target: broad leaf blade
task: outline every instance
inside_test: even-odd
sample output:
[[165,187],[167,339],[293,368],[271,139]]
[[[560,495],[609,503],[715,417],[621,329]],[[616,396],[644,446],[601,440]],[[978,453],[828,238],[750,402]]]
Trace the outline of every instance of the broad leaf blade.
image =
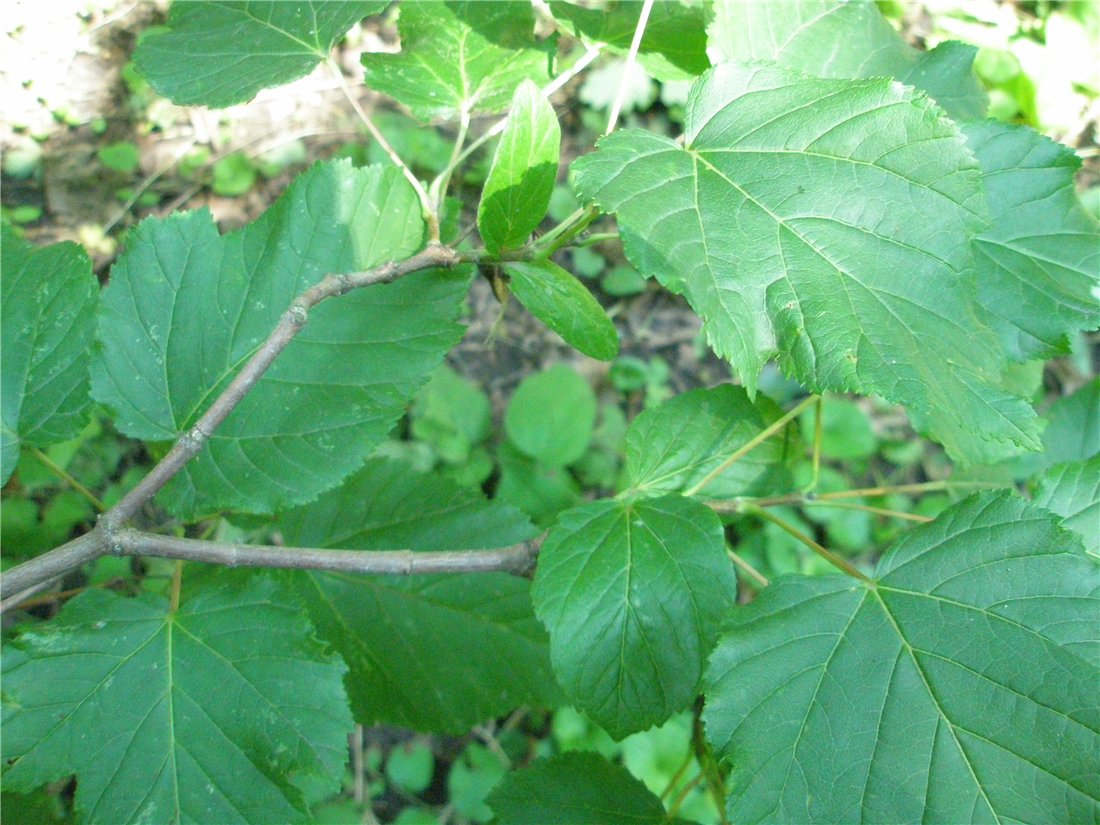
[[[678,396],[638,415],[631,424],[626,437],[625,474],[628,488],[644,496],[687,491],[708,476],[736,451],[756,436],[776,418],[778,407],[760,395],[754,402],[741,387],[725,385],[716,388],[695,390]],[[787,435],[779,434],[763,442],[713,479],[699,494],[712,498],[730,498],[741,495],[760,495],[790,478],[784,465],[798,452],[790,440],[797,431],[792,426]]]
[[607,499],[583,505],[560,515],[542,546],[532,594],[537,614],[550,632],[553,667],[568,698],[618,739],[661,722],[690,703],[718,629],[718,620],[735,598],[736,584],[732,566],[726,556],[722,526],[714,512],[696,502],[677,495],[631,503]]
[[436,117],[452,118],[474,112],[490,113],[505,110],[517,86],[525,79],[541,83],[548,78],[549,55],[533,39],[534,17],[530,4],[524,0],[497,0],[493,3],[422,0],[401,5],[398,25],[402,46],[400,54],[363,54],[366,85],[398,100],[424,121]]
[[874,587],[839,576],[783,578],[771,585],[749,608],[737,609],[708,669],[706,722],[709,739],[732,766],[728,809],[731,820],[742,822],[964,822],[985,821],[1052,822],[1091,821],[1100,811],[1099,713],[1094,688],[1100,649],[1096,640],[1098,573],[1076,539],[1045,512],[1010,494],[988,494],[969,498],[907,535],[882,557]]
[[602,360],[610,360],[618,354],[619,342],[617,331],[600,304],[580,281],[550,260],[506,263],[503,267],[509,277],[511,291],[524,307],[562,337],[566,342],[585,355]]
[[[380,722],[455,734],[522,704],[554,705],[559,697],[549,663],[545,634],[532,613],[527,580],[503,573],[401,577],[296,572],[285,577],[288,590],[306,607],[321,636],[339,651],[350,667],[346,684],[357,722]],[[505,546],[531,538],[536,531],[521,513],[435,475],[419,474],[400,462],[373,459],[340,488],[279,517],[279,527],[289,545],[374,550],[466,550]]]
[[[170,440],[187,431],[268,335],[296,295],[328,273],[356,271],[413,254],[421,245],[420,209],[414,193],[396,170],[371,167],[355,171],[347,161],[315,166],[300,177],[258,221],[222,238],[205,211],[143,222],[131,234],[126,253],[118,260],[100,306],[99,338],[103,345],[92,365],[94,397],[115,411],[118,428],[130,436],[153,441]],[[224,507],[262,513],[311,499],[359,467],[370,450],[383,439],[416,391],[461,334],[456,318],[470,273],[429,271],[332,299],[311,311],[310,321],[204,447],[162,493],[163,504],[183,517]]]
[[205,591],[186,600],[176,614],[169,613],[166,600],[148,595],[131,600],[93,589],[74,599],[52,623],[26,631],[5,650],[5,712],[4,727],[5,787],[24,790],[77,773],[76,807],[87,821],[117,822],[256,823],[308,820],[298,783],[306,781],[335,792],[346,755],[346,736],[353,724],[341,682],[346,666],[337,658],[322,651],[301,611],[273,600],[272,583],[257,581],[241,592]]
[[542,372],[525,378],[515,392],[505,412],[504,425],[510,441],[524,453],[547,467],[562,467],[577,461],[585,454],[592,438],[597,412],[596,397],[587,381],[567,365],[557,364]]
[[[686,4],[677,0],[656,0],[652,6],[639,48],[639,53],[648,69],[660,80],[686,79],[697,76],[711,66],[707,54],[706,9],[702,3]],[[613,51],[626,52],[631,45],[643,5],[642,0],[619,0],[607,8],[593,9],[560,0],[552,0],[549,5],[554,18],[569,27],[575,35],[609,46]]]
[[133,57],[139,71],[156,91],[180,105],[204,105],[221,108],[251,100],[262,89],[283,85],[306,75],[327,57],[334,43],[362,18],[381,12],[388,4],[387,0],[360,0],[356,2],[324,2],[173,2],[166,30],[154,30],[141,39]]
[[1068,353],[1071,336],[1079,330],[1100,327],[1100,227],[1078,202],[1073,176],[1081,164],[1073,151],[1024,127],[988,121],[964,126],[964,135],[982,167],[992,225],[975,240],[981,301],[1011,357],[1020,360]]
[[1038,447],[1034,410],[997,386],[1005,363],[995,336],[977,321],[969,241],[985,227],[980,173],[953,124],[939,116],[926,99],[885,80],[837,81],[797,77],[780,68],[724,63],[695,84],[687,108],[685,146],[649,133],[623,131],[601,140],[598,151],[575,162],[580,195],[617,214],[633,264],[685,296],[702,317],[711,346],[730,361],[751,393],[765,359],[778,351],[783,370],[815,390],[875,392],[907,406],[917,425],[939,439],[958,460],[982,460],[1008,445]]
[[985,113],[987,98],[971,67],[977,48],[950,41],[925,54],[908,45],[879,10],[875,2],[832,0],[786,0],[780,3],[721,1],[715,4],[715,15],[709,31],[711,47],[724,59],[740,61],[772,61],[816,77],[853,79],[888,76],[927,92],[953,117],[959,120],[981,118]]
[[569,752],[550,759],[537,761],[528,768],[507,774],[504,780],[489,796],[488,803],[494,814],[497,825],[609,825],[659,825],[668,821],[662,802],[623,767],[611,763],[595,753]]
[[3,366],[0,399],[0,440],[0,483],[6,482],[15,468],[21,444],[42,447],[75,437],[87,421],[88,395],[88,352],[93,330],[98,288],[87,253],[74,243],[63,243],[37,249],[15,234],[9,226],[1,227],[3,254],[0,270],[0,321]]
[[488,250],[496,254],[503,248],[523,246],[545,216],[556,178],[560,145],[560,128],[554,110],[535,84],[526,79],[518,87],[513,98],[506,126],[501,136],[482,194],[477,217],[478,229]]
[[1036,504],[1062,517],[1064,526],[1078,534],[1084,542],[1086,549],[1100,554],[1100,455],[1089,460],[1063,463],[1049,468],[1039,480],[1035,495]]

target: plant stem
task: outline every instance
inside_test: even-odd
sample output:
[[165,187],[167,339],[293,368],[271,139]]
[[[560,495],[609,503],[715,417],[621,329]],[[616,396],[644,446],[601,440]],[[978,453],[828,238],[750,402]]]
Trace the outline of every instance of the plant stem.
[[625,98],[628,78],[630,72],[635,64],[640,46],[653,4],[653,0],[644,0],[623,70],[604,134],[610,134],[616,127]]
[[847,574],[864,582],[873,583],[871,579],[844,559],[818,543],[815,540],[781,518],[755,505],[749,505],[745,507],[744,512],[773,523],[804,544],[820,556]]
[[932,522],[933,518],[926,516],[906,512],[837,500],[831,500],[819,498],[806,498],[802,503],[805,506],[822,506],[861,511],[884,516],[923,523]]
[[662,792],[659,798],[663,801],[670,795],[689,767],[694,757],[693,752],[689,747],[684,758]]
[[352,93],[346,82],[339,66],[330,58],[326,63],[335,76],[341,90],[351,106],[374,140],[376,140],[391,160],[401,171],[416,193],[421,205],[423,217],[428,228],[428,239],[430,244],[439,242],[439,219],[435,204],[421,183],[392,147]]
[[178,611],[182,586],[183,560],[178,558],[173,569],[173,574],[171,583],[169,612],[174,613]]
[[821,446],[823,435],[823,397],[819,397],[814,409],[815,413],[814,436],[812,451],[812,474],[811,481],[806,491],[809,492],[816,491],[819,482],[820,470]]
[[102,501],[64,469],[57,464],[44,452],[36,448],[31,448],[30,452],[34,457],[84,498],[99,512],[105,511],[106,507]]
[[451,156],[447,165],[432,182],[429,188],[429,194],[435,206],[436,214],[442,215],[446,191],[453,173],[458,166],[458,160],[465,142],[470,123],[470,116],[468,112],[462,111],[459,126]]
[[767,587],[770,583],[768,579],[734,551],[727,548],[727,554],[733,563],[743,570],[754,579],[763,587]]
[[735,451],[724,461],[691,488],[683,494],[689,497],[696,495],[737,461],[750,452],[770,437],[781,430],[805,409],[816,402],[818,396],[812,395],[798,404],[791,410],[755,436]]

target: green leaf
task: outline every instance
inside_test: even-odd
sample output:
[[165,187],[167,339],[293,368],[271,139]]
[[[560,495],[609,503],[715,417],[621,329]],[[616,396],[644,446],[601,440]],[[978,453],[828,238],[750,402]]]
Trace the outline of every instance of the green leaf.
[[[843,398],[830,397],[822,402],[818,408],[822,417],[821,454],[827,458],[842,460],[869,458],[876,452],[877,442],[871,422],[867,414],[853,401]],[[816,420],[817,411],[809,409],[800,418],[802,438],[809,443],[813,442],[817,425]]]
[[170,612],[166,599],[146,594],[130,600],[104,590],[90,590],[77,597],[51,623],[28,629],[4,649],[4,731],[5,789],[24,790],[77,773],[76,807],[86,821],[112,822],[259,823],[308,820],[299,783],[319,783],[333,793],[339,788],[352,721],[341,682],[346,666],[336,657],[323,651],[301,611],[273,599],[273,583],[258,579],[241,592],[226,592],[223,583],[186,597],[178,612]]
[[322,2],[173,2],[166,28],[153,30],[141,39],[133,57],[138,70],[158,93],[181,105],[203,105],[220,108],[251,100],[260,90],[289,83],[308,74],[327,57],[334,43],[363,18],[381,12],[388,4],[387,0],[360,0],[356,2]]
[[[287,591],[304,605],[322,637],[339,651],[350,667],[346,684],[356,719],[365,724],[381,722],[423,730],[457,733],[522,704],[553,705],[558,693],[549,665],[545,634],[533,616],[527,580],[504,573],[422,576],[361,576],[302,571],[286,574]],[[418,474],[402,463],[373,459],[341,487],[322,496],[314,503],[281,515],[278,526],[287,545],[377,550],[441,551],[501,547],[529,539],[537,532],[519,512],[435,475]]]
[[[631,424],[627,434],[625,479],[628,489],[648,496],[687,491],[705,478],[723,462],[778,417],[778,408],[762,396],[752,402],[743,388],[730,384],[710,389],[700,389],[679,395],[638,415]],[[709,482],[700,494],[710,498],[730,498],[741,495],[761,495],[789,478],[783,465],[798,453],[789,440],[794,434],[793,427],[788,436],[777,435],[763,442]]]
[[1100,452],[1100,378],[1094,378],[1069,395],[1058,400],[1046,411],[1045,416],[1049,423],[1043,433],[1043,451],[1038,457],[1040,467],[1045,468],[1061,462],[1090,458]]
[[43,447],[78,436],[88,419],[88,360],[98,288],[87,253],[75,243],[62,243],[36,249],[6,225],[0,227],[3,254],[0,263],[0,337],[3,363],[0,408],[0,439],[0,483],[6,482],[16,466],[21,445]]
[[[92,367],[93,395],[116,413],[116,425],[127,435],[151,441],[175,439],[192,425],[268,335],[297,295],[328,273],[352,272],[411,255],[421,247],[420,207],[413,191],[396,169],[356,169],[343,161],[317,165],[299,177],[259,220],[239,231],[220,237],[207,211],[145,221],[132,231],[100,304],[99,323],[100,348]],[[160,494],[164,506],[185,517],[225,507],[260,513],[309,500],[346,477],[387,434],[413,395],[461,333],[455,322],[470,272],[427,271],[330,300],[311,311],[309,323],[214,434],[201,453]]]
[[394,747],[391,751],[386,763],[386,776],[399,790],[417,795],[427,789],[431,782],[435,766],[434,756],[430,745],[423,741],[412,740]]
[[553,108],[533,82],[524,79],[514,94],[505,128],[501,136],[480,200],[477,218],[478,229],[488,251],[495,254],[503,248],[523,246],[545,216],[553,189],[558,167],[560,142],[560,128]]
[[497,825],[574,825],[582,822],[588,825],[619,825],[623,823],[659,825],[668,821],[661,801],[623,767],[611,763],[596,753],[577,751],[538,761],[526,769],[510,772],[488,798]]
[[990,322],[1013,359],[1021,360],[1069,353],[1070,339],[1078,330],[1100,327],[1097,297],[1100,293],[1100,227],[1078,201],[1073,177],[1081,164],[1074,151],[1024,127],[987,121],[963,127],[968,144],[982,166],[992,225],[975,240],[981,303],[991,314]]
[[1049,468],[1039,480],[1035,495],[1035,504],[1055,513],[1063,518],[1063,526],[1077,533],[1084,542],[1086,549],[1100,554],[1100,455],[1089,460],[1063,463]]
[[418,394],[411,411],[411,428],[414,436],[431,444],[444,461],[455,463],[465,462],[475,446],[481,444],[489,435],[492,423],[490,400],[482,390],[444,364],[439,367]]
[[[711,66],[707,56],[706,9],[701,3],[686,4],[675,0],[656,0],[651,9],[639,49],[639,54],[652,74],[660,80],[676,80],[694,78]],[[613,51],[624,52],[630,48],[643,4],[640,0],[619,0],[604,9],[588,9],[570,2],[552,0],[549,5],[554,17],[576,35],[595,42],[607,44]]]
[[948,114],[960,120],[984,117],[987,99],[972,69],[977,48],[948,40],[926,54],[910,47],[879,10],[876,4],[867,0],[785,0],[781,3],[728,2],[716,4],[714,20],[709,30],[711,47],[724,59],[743,61],[772,61],[812,76],[843,79],[891,77],[928,93]]
[[543,83],[548,77],[549,56],[533,38],[534,14],[527,0],[497,0],[493,3],[422,0],[401,5],[398,24],[402,48],[399,54],[366,53],[362,58],[367,86],[399,100],[419,119],[453,118],[465,113],[491,113],[505,110],[517,86],[525,79]]
[[617,214],[629,258],[640,270],[685,295],[703,319],[708,339],[719,355],[728,358],[752,394],[764,361],[777,352],[785,372],[812,389],[877,393],[906,406],[920,429],[930,431],[957,460],[984,460],[997,445],[1039,446],[1033,409],[997,386],[1005,362],[996,337],[976,320],[969,240],[985,226],[980,173],[953,124],[938,115],[927,99],[886,80],[840,81],[802,78],[777,67],[725,63],[707,73],[694,87],[687,107],[685,147],[655,134],[626,130],[602,139],[598,151],[575,162],[577,187],[583,198]]
[[736,596],[736,583],[732,565],[726,557],[723,529],[718,517],[702,504],[677,495],[631,503],[608,498],[580,506],[559,516],[542,546],[532,592],[536,613],[550,631],[552,663],[566,696],[617,739],[665,720],[692,702],[706,657],[717,635],[719,620]]
[[618,354],[619,342],[617,331],[599,303],[584,286],[568,272],[549,260],[506,263],[502,267],[509,277],[511,291],[528,310],[561,336],[566,342],[585,355],[602,360],[610,360]]
[[584,454],[591,440],[597,411],[596,397],[586,380],[565,364],[557,364],[543,372],[524,378],[506,409],[504,423],[508,436],[515,446],[529,456],[548,466],[565,466],[574,462]]
[[513,506],[525,513],[539,526],[545,528],[551,525],[559,513],[576,505],[583,500],[581,489],[569,470],[561,466],[545,467],[523,453],[509,442],[505,441],[499,448],[500,477],[496,492],[496,498]]
[[907,534],[882,557],[871,585],[841,576],[787,577],[772,583],[749,607],[736,609],[710,663],[705,720],[709,739],[730,765],[728,814],[736,822],[1091,822],[1100,812],[1100,748],[1095,676],[1100,650],[1095,639],[1099,584],[1096,566],[1083,553],[1079,541],[1042,510],[1006,492],[971,497]]

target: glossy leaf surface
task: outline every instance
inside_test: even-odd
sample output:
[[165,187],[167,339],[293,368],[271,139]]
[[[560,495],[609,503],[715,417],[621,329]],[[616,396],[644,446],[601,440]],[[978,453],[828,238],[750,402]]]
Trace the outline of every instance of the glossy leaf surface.
[[1004,492],[970,497],[904,536],[880,559],[873,586],[843,576],[789,577],[773,582],[749,607],[737,609],[712,658],[707,675],[705,722],[709,739],[731,766],[728,813],[737,822],[1088,822],[1100,812],[1100,709],[1094,689],[1100,650],[1095,631],[1100,577],[1075,536],[1058,526],[1056,517]]
[[561,514],[542,545],[532,593],[537,614],[550,632],[553,667],[569,700],[582,709],[617,739],[652,726],[685,707],[695,694],[705,659],[714,643],[720,618],[737,595],[733,566],[726,557],[722,526],[714,512],[697,502],[677,495],[629,503],[608,498],[580,506]]
[[37,249],[17,235],[8,225],[2,227],[3,254],[0,269],[0,325],[3,367],[0,394],[0,483],[6,482],[16,466],[21,444],[44,447],[76,436],[87,421],[89,347],[93,333],[98,287],[88,255],[75,243],[62,243]]
[[[383,722],[428,731],[459,732],[522,704],[554,705],[559,695],[549,664],[545,633],[533,616],[527,580],[501,572],[423,576],[363,576],[296,571],[285,578],[289,591],[304,605],[322,638],[337,648],[349,666],[347,687],[357,722]],[[469,550],[507,546],[533,537],[536,532],[525,517],[513,508],[488,500],[437,475],[419,474],[403,463],[373,459],[341,487],[322,496],[314,503],[290,511],[279,518],[280,531],[289,545],[374,550]]]
[[907,406],[918,427],[933,434],[959,460],[986,460],[991,449],[1039,446],[1033,410],[998,386],[1005,359],[995,336],[979,322],[974,308],[970,242],[986,226],[980,172],[953,124],[939,116],[928,100],[885,80],[837,81],[800,77],[777,67],[726,63],[708,72],[694,87],[687,105],[685,147],[657,134],[626,130],[602,139],[597,152],[580,158],[574,165],[580,195],[617,215],[631,260],[642,271],[685,295],[702,318],[711,346],[729,361],[752,393],[764,361],[777,352],[783,370],[813,390],[875,392]]
[[967,142],[982,166],[992,223],[975,241],[981,301],[993,317],[991,322],[1012,357],[1020,360],[1039,357],[1051,357],[1068,352],[1071,335],[1079,330],[1100,327],[1100,228],[1078,201],[1073,177],[1081,164],[1073,151],[1024,127],[987,121],[964,126]]
[[389,4],[384,0],[371,0],[352,2],[227,2],[208,0],[200,3],[182,2],[172,3],[166,29],[152,31],[140,40],[134,57],[137,68],[157,92],[180,105],[204,105],[221,108],[251,100],[262,89],[283,85],[306,75],[327,58],[334,43],[363,18],[381,12]]
[[984,117],[987,98],[972,68],[976,47],[952,41],[945,42],[929,52],[921,52],[907,44],[873,2],[833,0],[784,0],[780,3],[724,1],[715,3],[715,16],[710,28],[710,45],[724,59],[743,61],[773,61],[812,76],[845,79],[889,76],[926,92],[954,118],[962,120]]
[[[99,338],[103,345],[92,362],[93,395],[115,412],[117,427],[128,435],[150,441],[168,441],[187,431],[270,333],[296,296],[329,273],[352,272],[411,255],[421,246],[422,225],[416,196],[397,170],[372,167],[357,170],[344,161],[315,166],[301,176],[259,220],[239,231],[221,237],[205,211],[145,221],[132,232],[99,307]],[[176,514],[189,515],[225,507],[260,513],[311,499],[359,467],[370,450],[384,438],[418,388],[461,334],[455,322],[470,273],[426,271],[329,300],[312,310],[306,326],[216,432],[202,452],[175,477],[160,498]]]
[[619,351],[619,340],[615,327],[599,303],[579,280],[550,260],[507,263],[502,267],[509,277],[511,291],[524,307],[562,337],[566,342],[585,355],[602,360],[611,360]]
[[[628,429],[626,441],[626,482],[629,488],[645,495],[684,492],[710,476],[726,459],[756,436],[778,416],[775,404],[759,396],[754,403],[741,386],[726,385],[715,388],[695,390],[678,396],[638,415]],[[783,464],[796,454],[797,433],[792,426],[786,435],[780,434],[763,442],[708,482],[698,493],[710,498],[730,498],[741,495],[759,495],[788,477]]]
[[90,590],[74,599],[52,623],[26,630],[4,650],[4,788],[25,790],[76,773],[76,809],[90,822],[268,823],[309,821],[299,782],[336,792],[347,752],[347,736],[353,724],[341,682],[346,666],[313,638],[313,629],[300,610],[274,599],[271,581],[255,580],[246,590],[207,589],[185,598],[178,612],[170,613],[166,599],[147,594],[130,600],[103,590]]
[[559,160],[560,130],[554,110],[535,84],[527,80],[518,87],[512,101],[506,126],[502,134],[482,193],[477,216],[478,229],[488,250],[494,254],[501,249],[523,246],[545,216],[553,189]]
[[399,101],[421,119],[458,117],[461,113],[504,111],[518,85],[525,79],[542,84],[548,77],[549,55],[534,41],[534,17],[530,3],[520,0],[496,0],[490,3],[449,0],[422,0],[401,4],[398,25],[402,46],[399,54],[363,54],[366,85]]

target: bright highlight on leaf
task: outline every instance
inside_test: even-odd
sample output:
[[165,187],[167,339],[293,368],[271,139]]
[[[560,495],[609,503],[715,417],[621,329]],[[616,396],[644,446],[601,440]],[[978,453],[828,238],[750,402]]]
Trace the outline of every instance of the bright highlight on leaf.
[[991,447],[1039,446],[1033,410],[997,385],[1005,363],[995,336],[977,321],[969,241],[986,226],[979,170],[956,129],[922,97],[884,80],[840,81],[806,78],[776,67],[726,64],[709,71],[694,87],[687,106],[685,147],[647,132],[620,131],[602,140],[597,152],[575,162],[578,192],[618,217],[628,256],[639,269],[685,295],[702,318],[711,346],[730,361],[751,394],[765,360],[776,352],[785,371],[812,389],[877,393],[907,406],[918,427],[933,434],[957,460],[983,460]]
[[722,59],[741,61],[772,61],[812,76],[847,79],[891,77],[928,93],[949,115],[960,120],[981,118],[985,114],[987,98],[972,68],[977,48],[950,40],[925,53],[910,46],[883,15],[876,4],[867,0],[782,0],[778,2],[743,2],[739,0],[717,0],[709,33],[709,44]]
[[62,243],[38,249],[25,241],[5,224],[0,229],[3,251],[0,268],[0,330],[3,366],[0,390],[0,483],[6,482],[16,466],[21,444],[44,447],[76,436],[87,421],[89,348],[93,330],[98,288],[87,253],[75,243]]
[[728,815],[735,822],[1090,822],[1100,810],[1100,716],[1095,689],[1100,576],[1074,536],[1058,526],[1054,517],[1008,493],[971,497],[906,535],[880,559],[872,586],[842,576],[788,577],[772,583],[749,607],[736,609],[708,667],[705,718],[708,738],[730,765]]
[[140,40],[134,58],[138,70],[158,93],[181,105],[205,105],[219,109],[252,99],[261,89],[283,85],[306,75],[327,57],[335,42],[364,17],[379,13],[389,4],[387,0],[284,2],[231,2],[207,0],[201,3],[173,2],[166,30],[154,30]]
[[705,660],[714,643],[721,617],[736,598],[736,583],[732,565],[726,557],[722,526],[714,512],[697,502],[677,495],[631,503],[606,499],[583,505],[560,515],[542,546],[532,594],[537,615],[550,632],[552,663],[567,697],[616,738],[651,727],[686,707],[694,697]]
[[488,113],[504,111],[518,85],[525,79],[541,84],[547,80],[550,55],[534,38],[534,14],[528,0],[494,0],[490,2],[460,2],[456,0],[420,0],[401,4],[398,25],[402,46],[399,54],[364,54],[362,58],[367,86],[395,98],[420,119],[451,118],[475,112]]
[[77,774],[76,807],[85,821],[120,823],[150,822],[233,823],[310,822],[302,793],[304,784],[336,793],[347,752],[347,735],[353,724],[341,682],[346,666],[314,640],[312,627],[299,610],[275,599],[271,581],[258,579],[241,591],[219,585],[186,598],[177,613],[170,613],[166,599],[148,594],[131,599],[92,589],[72,600],[52,623],[27,630],[4,649],[4,755],[12,763],[4,774],[5,790],[25,790]]
[[[365,723],[382,722],[421,730],[458,733],[522,704],[554,705],[559,695],[551,672],[545,634],[533,616],[527,580],[504,573],[455,574],[428,576],[363,576],[302,571],[284,574],[287,597],[300,601],[317,628],[318,635],[340,652],[350,668],[346,683],[356,720]],[[420,474],[401,462],[373,459],[341,487],[279,517],[279,529],[288,545],[376,550],[408,549],[415,551],[466,550],[507,546],[533,537],[536,531],[521,513],[434,474]]]
[[[117,427],[128,435],[150,441],[168,441],[187,431],[266,338],[297,295],[329,273],[355,272],[411,255],[421,247],[423,227],[416,195],[394,167],[354,169],[347,161],[316,165],[297,179],[259,220],[239,231],[221,237],[205,210],[141,223],[130,235],[126,253],[116,262],[99,308],[99,350],[92,366],[93,395],[115,412]],[[164,490],[161,501],[179,516],[229,508],[261,513],[309,500],[350,474],[388,433],[405,406],[461,333],[455,321],[470,272],[426,271],[387,285],[370,286],[317,306],[308,324],[221,426],[203,450]]]
[[560,128],[554,110],[534,83],[526,79],[517,89],[512,101],[507,124],[501,136],[492,165],[484,186],[477,216],[478,228],[487,250],[495,254],[502,249],[522,246],[542,221],[550,201],[558,168],[560,137]]

